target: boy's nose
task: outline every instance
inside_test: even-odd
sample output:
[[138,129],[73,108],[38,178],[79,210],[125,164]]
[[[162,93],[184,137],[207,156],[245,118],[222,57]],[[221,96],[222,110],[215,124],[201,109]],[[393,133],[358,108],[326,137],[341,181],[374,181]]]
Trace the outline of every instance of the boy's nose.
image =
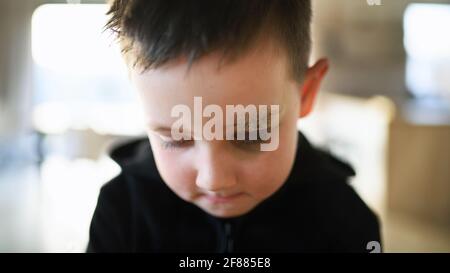
[[232,166],[232,161],[227,155],[227,150],[220,147],[221,143],[212,143],[216,141],[211,141],[200,146],[197,156],[197,172],[196,185],[203,190],[214,192],[222,192],[232,188],[237,184],[237,181]]

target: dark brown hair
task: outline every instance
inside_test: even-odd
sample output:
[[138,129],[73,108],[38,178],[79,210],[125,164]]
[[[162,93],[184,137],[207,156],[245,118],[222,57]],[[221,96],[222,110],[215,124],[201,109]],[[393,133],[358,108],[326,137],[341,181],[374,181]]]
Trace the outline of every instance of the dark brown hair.
[[225,56],[231,59],[240,55],[248,49],[260,34],[269,35],[286,51],[294,78],[300,81],[307,67],[311,43],[310,38],[311,4],[310,0],[110,0],[109,19],[106,28],[115,32],[121,43],[124,54],[132,53],[134,66],[138,65],[144,69],[156,68],[182,56],[186,56],[190,64],[208,53],[218,50],[222,50]]

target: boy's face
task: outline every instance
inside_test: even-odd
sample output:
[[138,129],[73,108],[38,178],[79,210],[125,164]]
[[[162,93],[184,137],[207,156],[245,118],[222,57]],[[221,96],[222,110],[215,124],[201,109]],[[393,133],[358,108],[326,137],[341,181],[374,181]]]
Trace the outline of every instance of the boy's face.
[[[214,53],[206,56],[195,62],[189,70],[186,60],[178,60],[162,67],[141,73],[137,70],[132,69],[131,78],[139,93],[147,122],[148,133],[156,164],[161,176],[167,185],[181,198],[196,205],[205,211],[217,217],[234,217],[248,212],[279,189],[286,180],[291,170],[296,152],[297,134],[296,124],[300,111],[301,85],[290,78],[289,65],[283,52],[275,52],[274,47],[270,42],[260,42],[253,50],[229,64],[217,69],[222,55]],[[279,146],[273,151],[260,151],[260,144],[236,140],[197,140],[177,142],[171,138],[171,127],[177,119],[171,116],[173,106],[181,104],[186,105],[194,112],[194,97],[202,97],[203,108],[211,104],[219,105],[225,114],[225,105],[279,105],[280,112],[279,123]],[[204,125],[209,118],[203,118]]]

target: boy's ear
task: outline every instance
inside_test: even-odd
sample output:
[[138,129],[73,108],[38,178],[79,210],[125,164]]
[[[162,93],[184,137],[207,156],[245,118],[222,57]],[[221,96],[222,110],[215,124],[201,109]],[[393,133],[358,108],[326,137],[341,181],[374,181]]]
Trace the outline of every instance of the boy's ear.
[[328,59],[320,59],[311,67],[307,70],[303,84],[300,91],[301,92],[300,97],[301,100],[300,105],[300,112],[299,114],[300,118],[307,116],[312,110],[316,96],[320,88],[320,85],[329,68],[329,63]]

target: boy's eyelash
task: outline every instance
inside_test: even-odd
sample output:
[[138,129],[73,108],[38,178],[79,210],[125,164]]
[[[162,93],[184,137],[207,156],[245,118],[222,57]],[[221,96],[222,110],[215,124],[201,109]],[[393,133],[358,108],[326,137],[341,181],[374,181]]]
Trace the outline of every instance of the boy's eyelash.
[[161,143],[163,148],[166,149],[175,148],[179,148],[184,146],[190,142],[190,140],[171,141],[166,141],[162,140]]
[[249,145],[260,144],[264,142],[263,140],[258,138],[259,139],[253,140],[248,139],[240,140],[235,140],[236,143],[244,144]]
[[255,140],[251,140],[250,138],[250,134],[249,132],[245,132],[245,139],[243,140],[238,140],[238,138],[237,134],[234,135],[235,139],[234,141],[237,143],[249,145],[259,144],[267,142],[267,141],[261,139],[260,135],[258,133]]
[[[179,148],[185,147],[185,146],[191,142],[192,142],[192,140],[188,140],[172,141],[161,140],[161,144],[164,149]],[[244,145],[255,145],[267,142],[259,138],[258,138],[255,140],[246,139],[242,140],[233,140],[234,143]]]

